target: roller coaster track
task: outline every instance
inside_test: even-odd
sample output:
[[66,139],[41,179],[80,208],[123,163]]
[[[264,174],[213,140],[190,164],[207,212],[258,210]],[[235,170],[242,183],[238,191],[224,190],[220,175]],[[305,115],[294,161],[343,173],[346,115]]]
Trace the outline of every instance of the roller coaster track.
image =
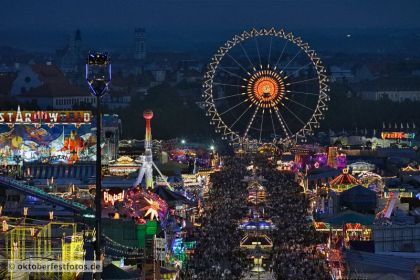
[[67,199],[46,192],[36,187],[28,185],[21,181],[2,176],[0,176],[0,187],[6,188],[10,188],[38,198],[44,201],[51,203],[51,204],[60,206],[66,209],[81,213],[91,212],[91,209],[86,206],[86,205]]

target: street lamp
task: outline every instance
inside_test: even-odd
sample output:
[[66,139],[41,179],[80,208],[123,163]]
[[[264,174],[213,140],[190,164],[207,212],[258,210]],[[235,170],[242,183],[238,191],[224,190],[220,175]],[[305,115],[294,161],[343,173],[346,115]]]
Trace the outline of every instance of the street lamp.
[[184,139],[182,139],[181,142],[181,144],[184,144],[182,145],[186,144],[186,140]]
[[[87,59],[86,66],[86,78],[91,94],[96,97],[96,194],[95,198],[96,212],[95,219],[96,217],[96,248],[95,246],[96,261],[101,260],[101,213],[102,209],[101,204],[101,168],[102,170],[101,161],[101,107],[101,97],[107,93],[109,84],[111,80],[111,64],[107,53],[97,52],[96,53],[90,52]],[[101,277],[100,273],[96,273],[96,279],[100,279]]]

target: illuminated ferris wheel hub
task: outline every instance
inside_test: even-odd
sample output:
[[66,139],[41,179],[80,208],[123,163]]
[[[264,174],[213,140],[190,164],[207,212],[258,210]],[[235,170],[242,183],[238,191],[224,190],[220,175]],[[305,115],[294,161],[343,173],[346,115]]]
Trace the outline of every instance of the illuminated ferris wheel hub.
[[284,80],[279,74],[274,71],[270,70],[263,70],[255,72],[247,82],[247,92],[248,96],[252,103],[262,108],[271,108],[276,106],[281,100],[283,96],[285,91]]

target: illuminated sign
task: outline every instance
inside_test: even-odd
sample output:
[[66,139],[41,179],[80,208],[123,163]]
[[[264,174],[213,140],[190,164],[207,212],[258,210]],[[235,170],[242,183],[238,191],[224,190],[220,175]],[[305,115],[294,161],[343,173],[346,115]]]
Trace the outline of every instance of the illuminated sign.
[[[408,191],[402,191],[398,192],[399,199],[400,198],[411,198],[413,197],[413,193]],[[385,198],[389,198],[393,192],[389,191],[388,192],[384,192],[384,196]]]
[[76,124],[74,125],[90,124],[92,120],[92,116],[91,112],[87,111],[21,111],[19,105],[16,111],[4,111],[0,112],[0,124],[6,124],[10,126],[17,124],[31,124],[38,125],[45,124],[49,125],[60,124]]
[[111,194],[110,192],[106,191],[103,192],[103,196],[105,204],[109,204],[114,205],[114,203],[117,201],[121,202],[125,199],[124,198],[125,191],[124,190],[118,193],[115,193]]
[[362,231],[362,225],[359,223],[346,223],[345,225],[345,229],[347,230],[354,231]]
[[314,152],[310,149],[308,149],[300,147],[290,148],[291,153],[295,154],[304,155],[310,155]]
[[414,139],[415,137],[415,133],[397,132],[382,132],[381,134],[381,138],[384,139]]

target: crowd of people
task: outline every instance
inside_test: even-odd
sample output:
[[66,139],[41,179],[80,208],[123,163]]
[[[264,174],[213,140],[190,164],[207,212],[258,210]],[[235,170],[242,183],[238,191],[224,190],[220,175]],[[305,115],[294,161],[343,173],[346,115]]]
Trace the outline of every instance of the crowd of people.
[[268,194],[263,206],[267,215],[276,227],[270,234],[273,241],[273,247],[269,253],[271,257],[266,269],[271,271],[277,279],[331,279],[324,259],[317,253],[316,244],[321,243],[321,238],[307,220],[309,202],[299,185],[295,183],[292,177],[275,170],[275,166],[270,164],[265,157],[237,156],[226,160],[223,170],[211,175],[211,185],[208,192],[201,217],[201,225],[197,242],[197,249],[190,264],[193,269],[191,274],[193,279],[213,280],[218,279],[242,279],[252,266],[245,250],[241,250],[240,242],[245,233],[239,228],[239,222],[246,214],[249,208],[247,200],[247,188],[242,181],[244,177],[253,175],[248,166],[252,164],[254,175],[263,176],[265,180],[264,185]]
[[238,161],[232,159],[225,161],[225,166],[222,171],[211,174],[211,185],[205,201],[205,207],[200,219],[201,226],[199,230],[199,237],[197,243],[197,249],[190,265],[194,268],[192,279],[208,280],[221,279],[240,279],[246,266],[246,255],[240,249],[239,245],[242,235],[238,225],[239,221],[246,210],[246,190],[241,187],[241,180],[246,170],[245,165]]
[[259,163],[259,168],[260,174],[267,180],[265,186],[269,194],[265,208],[276,228],[272,234],[274,243],[272,253],[272,261],[271,268],[278,279],[315,279],[320,280],[327,279],[331,279],[325,260],[318,253],[315,246],[323,242],[322,237],[309,222],[307,218],[308,216],[309,200],[302,191],[302,187],[297,184],[293,179],[293,174],[287,174],[274,171],[274,167],[264,161]]

